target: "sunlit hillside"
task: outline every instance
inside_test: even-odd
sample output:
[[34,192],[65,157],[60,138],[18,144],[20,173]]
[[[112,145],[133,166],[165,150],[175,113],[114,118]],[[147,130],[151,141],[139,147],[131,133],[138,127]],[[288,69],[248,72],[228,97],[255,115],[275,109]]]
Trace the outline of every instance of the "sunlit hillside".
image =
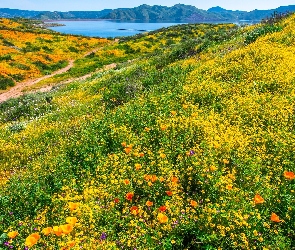
[[[277,18],[255,26],[237,27],[233,25],[183,25],[106,44],[102,49],[76,61],[75,67],[80,73],[68,72],[63,76],[56,76],[56,81],[91,72],[89,65],[93,65],[93,75],[86,80],[77,80],[67,84],[58,85],[49,92],[30,94],[0,104],[0,167],[1,175],[0,206],[0,249],[227,249],[295,249],[295,153],[295,15]],[[116,63],[116,68],[96,71],[99,66]]]
[[63,35],[47,30],[41,28],[39,23],[34,23],[27,21],[18,22],[14,20],[4,19],[0,19],[0,89],[5,90],[8,86],[13,86],[18,82],[48,74],[67,65],[70,59],[75,59],[83,57],[84,54],[91,51],[92,49],[100,47],[109,42],[105,39],[89,38],[73,36]]

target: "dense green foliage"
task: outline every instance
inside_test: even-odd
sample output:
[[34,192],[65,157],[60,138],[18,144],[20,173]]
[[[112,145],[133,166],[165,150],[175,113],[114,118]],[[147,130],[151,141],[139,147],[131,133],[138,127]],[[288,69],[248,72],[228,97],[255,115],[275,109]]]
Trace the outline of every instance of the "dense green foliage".
[[2,76],[0,76],[0,89],[4,90],[8,87],[14,86],[14,82],[11,78]]

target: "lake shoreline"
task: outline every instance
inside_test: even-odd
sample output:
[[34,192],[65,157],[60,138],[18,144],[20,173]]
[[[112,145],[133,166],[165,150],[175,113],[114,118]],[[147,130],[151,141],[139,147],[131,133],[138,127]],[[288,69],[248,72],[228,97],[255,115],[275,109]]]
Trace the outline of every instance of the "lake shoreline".
[[[66,34],[75,35],[79,35],[93,37],[111,38],[119,37],[132,36],[144,32],[148,32],[175,25],[188,24],[202,24],[194,22],[193,23],[185,22],[172,22],[174,21],[166,22],[154,22],[128,21],[124,22],[112,19],[107,20],[105,19],[92,19],[88,20],[84,19],[66,20],[65,19],[60,21],[56,20],[49,21],[45,23],[59,23],[61,27],[52,27],[49,29]],[[246,22],[242,22],[240,23],[232,21],[216,22],[207,22],[208,23],[217,24],[228,23],[232,23],[236,25],[250,24],[252,23]],[[203,24],[206,23],[204,20]]]
[[135,19],[131,20],[111,19],[49,19],[47,20],[42,20],[42,22],[47,23],[57,22],[70,21],[104,21],[125,22],[130,22],[153,23],[169,23],[173,22],[180,23],[224,23],[249,22],[254,21],[252,22],[256,22],[259,20],[193,20],[189,19],[181,20],[168,20],[170,19],[164,20],[147,20]]
[[55,22],[70,21],[116,21],[116,19],[47,19],[49,20],[45,19],[47,20],[42,20],[42,22],[46,23]]

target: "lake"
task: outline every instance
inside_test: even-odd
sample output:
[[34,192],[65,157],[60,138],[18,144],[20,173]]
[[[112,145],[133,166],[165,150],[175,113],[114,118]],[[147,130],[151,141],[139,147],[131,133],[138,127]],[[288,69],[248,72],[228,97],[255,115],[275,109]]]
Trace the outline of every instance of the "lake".
[[[96,37],[101,37],[105,38],[110,37],[127,36],[131,36],[140,33],[144,32],[153,31],[164,27],[168,27],[174,25],[188,23],[186,22],[126,22],[101,20],[98,21],[97,20],[93,21],[54,21],[54,23],[58,23],[66,26],[50,27],[50,29],[59,32],[69,34],[89,36]],[[219,22],[208,22],[211,23],[221,23]],[[225,23],[234,23],[228,21]]]
[[151,31],[170,26],[179,24],[181,23],[154,23],[126,22],[106,21],[54,21],[54,23],[58,23],[66,26],[50,27],[50,29],[59,32],[69,34],[89,36],[96,37],[103,37],[105,38],[110,37],[127,36],[131,36],[139,33]]

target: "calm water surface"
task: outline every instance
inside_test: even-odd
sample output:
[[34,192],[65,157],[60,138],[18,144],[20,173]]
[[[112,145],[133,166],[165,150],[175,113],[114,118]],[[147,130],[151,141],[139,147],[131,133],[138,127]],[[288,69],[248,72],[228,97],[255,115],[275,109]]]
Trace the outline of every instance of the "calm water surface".
[[[66,26],[53,27],[49,28],[55,31],[64,33],[69,34],[89,36],[96,37],[102,37],[107,38],[107,37],[130,36],[144,32],[153,31],[164,27],[168,27],[174,25],[188,23],[186,22],[131,22],[109,21],[102,20],[98,21],[96,20],[94,21],[55,21],[55,23],[62,24]],[[234,23],[239,25],[244,24],[254,24],[260,21],[250,21],[244,20],[239,22],[235,21],[227,21],[222,23]],[[217,24],[222,22],[216,22],[206,22],[209,23],[213,23]]]
[[140,33],[145,32],[156,30],[164,27],[168,27],[174,25],[181,24],[179,23],[150,23],[128,22],[104,21],[58,21],[57,23],[66,25],[67,26],[52,27],[49,29],[59,32],[70,34],[89,36],[98,37],[105,37],[130,36]]

